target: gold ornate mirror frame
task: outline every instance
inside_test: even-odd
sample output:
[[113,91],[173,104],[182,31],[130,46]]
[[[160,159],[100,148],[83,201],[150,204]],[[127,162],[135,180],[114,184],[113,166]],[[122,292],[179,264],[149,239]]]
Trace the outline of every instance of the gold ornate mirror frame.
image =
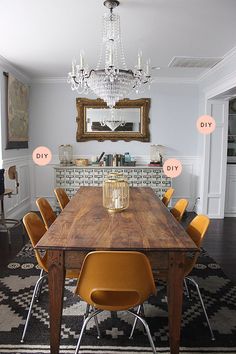
[[87,109],[109,109],[104,101],[100,99],[77,98],[76,103],[78,115],[76,120],[77,122],[77,127],[76,140],[79,142],[91,140],[95,140],[102,141],[107,140],[116,141],[121,140],[128,141],[135,140],[145,142],[150,142],[149,123],[150,121],[149,116],[150,102],[150,98],[143,98],[134,100],[126,99],[120,101],[116,104],[115,109],[125,109],[134,108],[139,109],[139,131],[126,131],[126,129],[123,131],[88,131],[87,126]]

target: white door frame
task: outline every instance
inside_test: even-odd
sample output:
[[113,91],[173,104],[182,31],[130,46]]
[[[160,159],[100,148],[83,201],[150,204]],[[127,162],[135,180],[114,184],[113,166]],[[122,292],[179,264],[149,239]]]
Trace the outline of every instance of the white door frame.
[[[209,162],[211,158],[210,140],[210,136],[205,135],[203,141],[203,167],[201,177],[201,186],[200,199],[202,202],[200,211],[205,214],[208,214],[208,201],[209,197],[208,193],[209,185]],[[224,81],[214,87],[209,89],[205,91],[205,114],[209,114],[209,105],[211,100],[215,100],[216,96],[220,95],[229,90],[236,87],[236,79],[235,75],[229,79]],[[226,172],[227,156],[225,156],[225,161],[220,161],[222,167],[220,172],[220,176],[215,177],[220,179],[221,204],[218,215],[209,215],[210,217],[217,218],[224,218],[225,191],[226,189]],[[223,150],[221,155],[224,159]],[[222,146],[222,149],[225,149],[225,146]],[[226,123],[228,127],[228,119]],[[227,145],[227,138],[226,143]]]

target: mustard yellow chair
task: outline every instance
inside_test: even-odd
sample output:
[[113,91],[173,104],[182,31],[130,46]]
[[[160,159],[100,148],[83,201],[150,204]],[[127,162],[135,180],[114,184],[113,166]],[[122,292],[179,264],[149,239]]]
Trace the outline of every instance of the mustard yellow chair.
[[[212,341],[216,340],[215,339],[211,326],[205,307],[201,294],[199,287],[195,280],[189,276],[196,263],[199,253],[198,251],[193,257],[186,257],[184,264],[184,284],[189,298],[189,292],[187,284],[187,281],[191,282],[195,286],[197,290],[200,301],[208,326],[211,336]],[[208,217],[204,215],[198,215],[191,221],[186,230],[189,235],[192,239],[196,245],[196,246],[200,248],[203,239],[205,235],[209,225],[210,221]],[[133,334],[136,324],[136,322],[134,322],[131,332],[130,337],[131,338]]]
[[[151,345],[153,353],[157,353],[150,333],[149,327],[145,320],[139,314],[141,305],[152,294],[156,294],[156,289],[150,264],[148,258],[143,254],[138,252],[122,251],[98,251],[89,253],[85,258],[81,269],[80,278],[77,284],[75,292],[81,299],[85,301],[94,308],[91,314],[86,316],[80,334],[76,348],[75,354],[78,353],[85,328],[90,320],[104,310],[111,311],[121,311],[125,310],[142,322],[147,333],[149,341]],[[138,305],[137,313],[130,310]]]
[[179,222],[181,221],[184,213],[188,205],[188,201],[185,199],[181,199],[177,201],[174,206],[170,211]]
[[173,188],[169,188],[165,193],[163,197],[162,196],[162,201],[167,208],[168,206],[168,205],[172,196],[174,192],[174,189]]
[[[32,310],[33,305],[36,299],[38,299],[42,288],[43,282],[47,277],[48,270],[47,261],[48,255],[47,257],[47,252],[43,255],[36,249],[34,249],[35,254],[38,264],[41,269],[39,278],[36,283],[28,312],[27,317],[22,336],[21,341],[23,343],[30,318]],[[38,215],[32,212],[30,212],[24,216],[23,221],[26,230],[30,240],[33,247],[36,245],[47,230],[44,224]],[[79,270],[69,270],[65,273],[67,278],[78,278],[79,274]]]
[[62,188],[55,188],[54,191],[55,194],[58,202],[61,209],[62,211],[65,207],[69,202],[69,198],[64,189]]
[[[196,245],[196,246],[200,248],[203,240],[208,228],[210,221],[208,217],[204,215],[197,215],[190,223],[187,228],[186,230],[189,235]],[[215,339],[211,326],[207,313],[202,297],[199,287],[196,281],[191,277],[189,275],[194,267],[198,258],[199,252],[198,252],[192,257],[186,257],[184,267],[184,273],[185,275],[184,284],[187,291],[188,297],[189,295],[189,290],[188,292],[187,282],[189,282],[194,285],[197,291],[201,304],[205,317],[207,322],[211,337],[212,340],[216,340]]]
[[56,219],[56,215],[48,201],[44,198],[38,198],[36,201],[36,203],[41,215],[46,228],[48,230],[51,225]]

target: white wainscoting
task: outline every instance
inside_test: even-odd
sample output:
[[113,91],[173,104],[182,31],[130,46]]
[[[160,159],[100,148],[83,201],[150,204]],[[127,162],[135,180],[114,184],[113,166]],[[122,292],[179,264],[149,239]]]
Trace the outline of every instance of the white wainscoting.
[[[9,158],[3,160],[3,168],[6,170],[11,166],[15,165],[18,173],[19,186],[19,190],[18,194],[10,196],[12,198],[5,197],[4,200],[5,211],[6,217],[11,218],[15,218],[19,219],[23,217],[25,213],[29,211],[31,206],[30,180],[30,160],[29,156],[23,156],[21,157]],[[12,188],[15,194],[15,181],[9,180],[6,175],[5,180],[5,188]]]
[[227,169],[226,187],[225,204],[225,216],[231,217],[235,217],[236,215],[236,165],[227,164]]
[[[182,163],[183,167],[182,174],[178,177],[172,180],[173,186],[175,189],[175,193],[172,199],[172,206],[175,202],[175,201],[181,198],[185,198],[189,200],[189,204],[188,209],[190,212],[192,210],[196,199],[198,197],[197,192],[197,186],[199,178],[200,171],[199,170],[199,157],[193,156],[172,156],[168,158],[174,158],[179,159]],[[58,164],[59,162],[58,155],[54,155],[52,159],[51,163],[44,167],[40,167],[32,163],[31,164],[31,189],[32,193],[31,200],[31,210],[37,210],[35,202],[38,197],[43,197],[47,198],[52,205],[54,205],[54,196],[53,192],[54,184],[54,172],[53,165]],[[149,161],[149,156],[144,155],[135,156],[138,164],[147,164]],[[87,156],[78,156],[81,158],[91,158],[91,156]]]
[[54,199],[55,199],[53,191],[54,187],[54,170],[53,165],[58,164],[58,160],[59,161],[57,156],[53,156],[52,160],[51,161],[48,165],[44,166],[39,166],[33,163],[33,160],[30,165],[31,167],[31,189],[32,193],[31,198],[31,210],[37,210],[36,203],[36,199],[40,197],[43,197],[47,199],[53,207],[54,203]]
[[[192,211],[196,201],[196,198],[200,196],[197,193],[197,187],[199,182],[200,174],[199,157],[189,156],[191,157],[179,157],[175,156],[174,158],[179,159],[182,164],[182,172],[180,176],[172,180],[172,185],[175,190],[175,192],[172,198],[171,206],[179,199],[184,198],[188,200],[189,204],[187,210]],[[194,210],[197,211],[198,204]]]

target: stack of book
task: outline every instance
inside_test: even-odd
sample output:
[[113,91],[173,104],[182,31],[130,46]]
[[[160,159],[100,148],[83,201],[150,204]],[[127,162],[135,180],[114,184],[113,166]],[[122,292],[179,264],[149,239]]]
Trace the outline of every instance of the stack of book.
[[110,154],[106,154],[104,157],[104,165],[107,166],[135,166],[136,162],[129,159],[129,161],[127,161],[127,157],[125,155],[121,154],[113,154],[115,155]]

